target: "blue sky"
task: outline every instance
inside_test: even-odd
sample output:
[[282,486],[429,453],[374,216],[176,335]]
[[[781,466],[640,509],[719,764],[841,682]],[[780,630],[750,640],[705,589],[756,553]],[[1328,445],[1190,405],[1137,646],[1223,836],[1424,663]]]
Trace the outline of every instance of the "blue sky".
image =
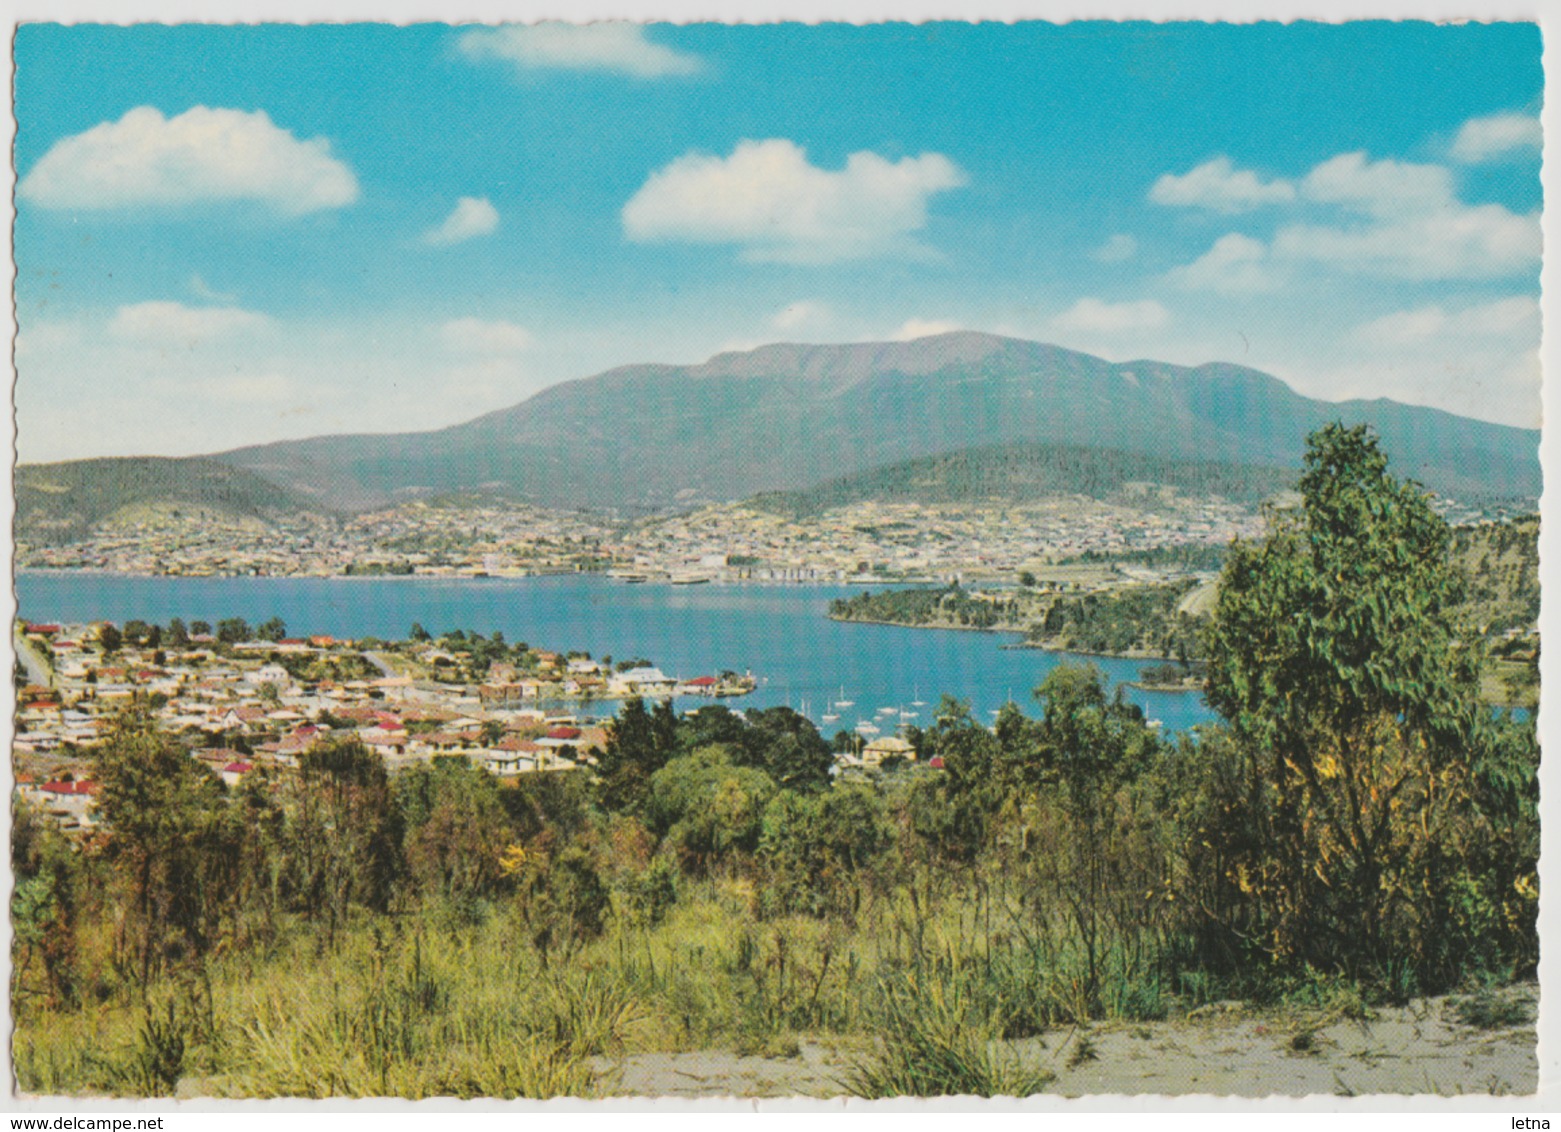
[[685,26],[22,26],[16,44],[19,451],[24,461],[135,453],[187,454],[288,437],[445,426],[521,400],[549,384],[633,361],[689,362],[765,342],[879,340],[967,327],[1042,339],[1120,360],[1237,361],[1277,374],[1313,397],[1386,396],[1514,424],[1538,425],[1540,36],[1534,25],[1076,25]]

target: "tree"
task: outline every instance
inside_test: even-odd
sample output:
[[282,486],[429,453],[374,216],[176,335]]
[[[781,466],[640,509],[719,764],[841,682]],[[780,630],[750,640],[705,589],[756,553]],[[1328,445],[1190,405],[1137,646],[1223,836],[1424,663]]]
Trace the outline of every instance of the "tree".
[[1332,423],[1309,437],[1300,484],[1301,507],[1271,515],[1270,534],[1260,542],[1233,546],[1222,575],[1209,645],[1208,700],[1228,721],[1245,765],[1245,799],[1235,816],[1246,832],[1227,834],[1232,848],[1227,881],[1241,891],[1251,922],[1231,926],[1286,961],[1370,974],[1430,955],[1443,924],[1450,886],[1461,884],[1437,844],[1458,841],[1476,818],[1473,788],[1489,716],[1478,704],[1478,661],[1454,619],[1462,581],[1448,557],[1450,533],[1419,486],[1390,476],[1375,434]]
[[1032,758],[1021,769],[1025,776],[1058,798],[1060,838],[1042,866],[1063,894],[1083,946],[1086,971],[1085,994],[1092,1000],[1100,990],[1103,924],[1107,922],[1106,895],[1111,886],[1111,872],[1124,864],[1128,856],[1113,839],[1124,823],[1118,819],[1118,791],[1154,763],[1159,743],[1144,721],[1141,710],[1120,695],[1108,698],[1095,665],[1064,665],[1055,668],[1033,693],[1044,709],[1041,722],[1024,734],[1034,745]]
[[171,646],[179,648],[187,647],[189,643],[189,631],[182,619],[175,617],[170,621],[168,631],[168,642]]
[[804,791],[818,791],[829,787],[834,759],[829,743],[821,736],[811,721],[788,707],[779,706],[750,712],[748,733],[741,740],[739,763],[763,770],[780,788]]
[[123,637],[119,629],[111,623],[105,623],[99,628],[97,639],[102,653],[107,656],[119,650],[123,643]]
[[420,622],[413,621],[409,633],[409,637],[412,641],[419,642],[426,642],[431,639],[430,635]]
[[1026,588],[1033,588],[1037,583],[1037,579],[1035,574],[1028,570],[1021,570],[1018,575],[1018,582],[1021,587]]
[[671,760],[652,776],[644,808],[648,826],[676,850],[691,871],[704,872],[733,851],[752,852],[758,845],[764,808],[775,793],[775,783],[761,770],[734,764],[726,747],[712,746]]
[[286,623],[279,617],[273,616],[255,628],[255,634],[259,639],[272,642],[281,641],[286,635]]
[[296,785],[297,802],[291,835],[295,890],[309,916],[326,914],[328,939],[344,923],[351,900],[383,912],[389,905],[400,870],[400,824],[382,757],[353,737],[324,742],[301,754]]
[[598,773],[601,783],[601,801],[604,808],[612,812],[636,810],[642,805],[648,792],[650,779],[676,752],[677,722],[668,703],[658,704],[654,713],[647,711],[642,697],[632,697],[624,703],[618,715],[609,727],[606,744],[598,762]]
[[217,639],[221,642],[231,644],[249,639],[251,632],[247,622],[241,618],[227,618],[219,621],[216,630]]
[[220,920],[236,887],[233,871],[240,831],[226,802],[223,782],[169,738],[157,731],[149,717],[132,714],[122,717],[95,759],[95,777],[99,785],[98,812],[112,833],[106,852],[127,890],[128,935],[134,968],[144,986],[162,966],[183,955],[199,960],[217,940]]
[[1101,795],[1121,782],[1130,781],[1151,764],[1158,745],[1144,722],[1142,710],[1119,695],[1109,699],[1096,666],[1066,664],[1055,667],[1033,694],[1043,708],[1042,720],[1032,735],[1037,746],[1034,764],[1025,769],[1032,778],[1055,781],[1063,787],[1070,807],[1080,814],[1097,808]]
[[212,634],[212,627],[209,622],[202,620],[194,620],[190,622],[189,631],[190,636],[208,636]]
[[463,757],[444,756],[408,769],[396,779],[395,792],[406,831],[405,839],[407,867],[424,893],[467,903],[492,895],[501,880],[500,856],[513,839],[494,777]]
[[936,846],[942,858],[967,864],[973,862],[987,842],[990,831],[989,815],[999,802],[1001,792],[995,788],[994,770],[999,754],[998,738],[975,721],[969,702],[944,694],[935,710],[933,726],[924,733],[924,740],[932,756],[943,759],[944,772],[935,778],[917,784],[910,799],[911,825],[920,837]]
[[54,1005],[73,1006],[79,1001],[76,934],[79,908],[84,893],[91,887],[84,858],[49,819],[22,801],[14,807],[11,839],[13,868],[16,881],[11,900],[14,972],[13,997],[19,999],[27,992],[27,978],[35,957],[41,958],[49,997]]

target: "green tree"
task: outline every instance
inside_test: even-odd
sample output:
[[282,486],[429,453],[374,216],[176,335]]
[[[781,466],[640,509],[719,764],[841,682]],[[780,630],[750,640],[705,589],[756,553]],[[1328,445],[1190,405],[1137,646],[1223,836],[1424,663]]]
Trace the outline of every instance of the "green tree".
[[28,992],[29,975],[36,958],[41,958],[49,1000],[56,1006],[74,1006],[79,1000],[77,923],[84,890],[90,887],[82,854],[75,852],[65,835],[47,818],[23,802],[14,807],[11,838],[13,867],[16,882],[11,901],[13,935],[14,993],[17,1001]]
[[774,783],[763,771],[734,764],[726,747],[711,746],[670,761],[652,777],[645,807],[647,824],[674,849],[691,872],[703,873],[733,852],[751,853],[757,848],[765,807],[776,792]]
[[231,644],[249,639],[251,632],[247,622],[242,618],[227,618],[219,621],[216,630],[217,639],[221,642]]
[[325,915],[329,941],[345,922],[351,901],[381,911],[388,909],[401,868],[399,816],[395,807],[382,757],[352,737],[321,743],[300,755],[290,844],[295,876],[295,890],[309,916]]
[[273,616],[255,628],[255,634],[259,639],[272,642],[280,641],[287,635],[285,622],[279,617]]
[[223,914],[236,887],[233,872],[239,833],[219,778],[156,728],[148,717],[131,714],[121,718],[95,758],[94,774],[99,786],[97,811],[111,832],[106,853],[126,889],[131,964],[144,985],[169,962],[183,956],[199,960],[217,940]]
[[976,722],[968,702],[944,694],[933,714],[934,724],[924,732],[924,742],[931,756],[943,759],[943,772],[935,778],[918,783],[909,798],[909,813],[913,830],[936,849],[941,860],[971,865],[986,845],[991,828],[990,817],[1001,796],[994,779],[1000,753],[998,737]]
[[779,706],[750,712],[748,733],[741,740],[739,762],[763,770],[779,787],[804,791],[818,791],[830,786],[834,757],[829,744],[819,733],[810,720],[788,707]]
[[1033,758],[1023,766],[1029,778],[1061,802],[1060,834],[1042,867],[1061,892],[1084,949],[1086,998],[1094,1000],[1100,991],[1108,892],[1115,888],[1113,875],[1128,859],[1120,843],[1119,791],[1153,764],[1159,745],[1138,707],[1120,696],[1108,698],[1095,665],[1062,665],[1054,669],[1033,693],[1044,709],[1041,722],[1028,732],[1035,745]]
[[395,781],[395,794],[405,829],[405,853],[408,870],[424,893],[458,902],[469,902],[493,895],[501,881],[500,856],[514,839],[493,776],[461,756],[444,756],[408,769]]
[[119,650],[123,643],[123,635],[117,627],[110,623],[105,623],[99,627],[97,638],[99,646],[103,654],[107,656]]
[[637,810],[645,802],[651,777],[676,753],[677,722],[668,703],[658,704],[654,712],[647,711],[642,697],[633,697],[625,702],[608,730],[607,740],[598,762],[598,773],[601,784],[601,804],[610,812]]
[[1255,852],[1232,853],[1228,879],[1243,895],[1251,922],[1234,926],[1283,961],[1374,975],[1404,962],[1419,963],[1435,950],[1450,887],[1463,883],[1437,845],[1463,839],[1479,816],[1475,788],[1489,740],[1477,694],[1478,661],[1454,619],[1463,581],[1448,559],[1450,532],[1418,485],[1394,479],[1376,438],[1367,428],[1332,424],[1308,438],[1298,509],[1272,514],[1269,535],[1259,543],[1234,545],[1223,572],[1209,646],[1208,700],[1228,721],[1245,762],[1245,800],[1237,815]]

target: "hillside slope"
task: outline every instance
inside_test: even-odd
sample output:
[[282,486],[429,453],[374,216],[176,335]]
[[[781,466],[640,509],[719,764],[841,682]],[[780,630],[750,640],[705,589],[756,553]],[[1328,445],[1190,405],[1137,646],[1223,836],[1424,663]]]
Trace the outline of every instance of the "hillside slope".
[[901,462],[834,479],[798,491],[761,493],[750,500],[753,506],[799,519],[864,500],[934,503],[978,503],[993,499],[1021,503],[1067,495],[1106,499],[1137,483],[1164,485],[1194,496],[1218,495],[1236,502],[1256,503],[1292,485],[1294,472],[1271,466],[1171,459],[1152,453],[1052,444],[1019,443],[974,448]]
[[15,531],[20,542],[67,543],[83,538],[104,523],[148,505],[189,508],[226,517],[268,520],[323,508],[247,470],[208,459],[135,457],[98,459],[42,465],[22,465],[16,471]]

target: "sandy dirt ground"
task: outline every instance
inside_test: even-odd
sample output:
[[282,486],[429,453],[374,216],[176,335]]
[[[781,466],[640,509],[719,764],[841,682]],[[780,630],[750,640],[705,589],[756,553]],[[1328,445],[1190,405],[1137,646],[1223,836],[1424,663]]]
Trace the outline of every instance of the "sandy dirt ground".
[[[1056,1074],[1045,1092],[1057,1095],[1201,1094],[1258,1098],[1269,1096],[1441,1094],[1529,1095],[1537,1089],[1536,1033],[1532,1023],[1486,1029],[1461,1023],[1446,998],[1418,1000],[1403,1008],[1376,1008],[1369,1019],[1355,1020],[1313,1012],[1252,1010],[1235,1003],[1219,1004],[1164,1022],[1113,1024],[1059,1031],[1010,1044],[1002,1053]],[[871,1054],[863,1047],[803,1038],[792,1057],[741,1056],[728,1052],[641,1053],[596,1061],[608,1094],[623,1096],[739,1097],[840,1096],[853,1062]],[[1537,987],[1509,987],[1501,995],[1537,1009]]]

